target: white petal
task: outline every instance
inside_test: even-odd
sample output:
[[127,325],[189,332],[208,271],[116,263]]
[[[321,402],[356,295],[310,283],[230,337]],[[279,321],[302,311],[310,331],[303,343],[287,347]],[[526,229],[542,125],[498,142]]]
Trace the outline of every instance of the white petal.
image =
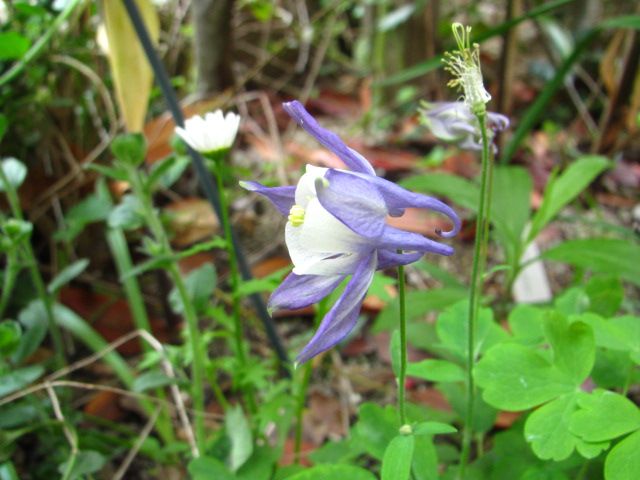
[[362,255],[368,252],[369,248],[362,238],[356,234],[334,217],[320,205],[319,200],[316,198],[308,202],[305,212],[304,223],[300,226],[293,226],[289,221],[285,229],[285,238],[288,250],[294,266],[294,273],[301,275],[309,274],[318,275],[325,275],[348,274],[352,273]]
[[328,169],[311,165],[306,165],[305,174],[300,179],[296,187],[295,198],[296,204],[306,208],[306,207],[310,200],[316,198],[315,179],[323,177]]

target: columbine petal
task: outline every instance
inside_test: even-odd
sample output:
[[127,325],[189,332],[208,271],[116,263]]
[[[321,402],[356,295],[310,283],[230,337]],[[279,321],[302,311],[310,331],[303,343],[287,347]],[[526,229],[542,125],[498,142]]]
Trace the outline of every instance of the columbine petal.
[[282,104],[284,108],[293,119],[324,146],[338,156],[347,166],[351,170],[364,173],[375,174],[374,170],[370,163],[359,154],[346,145],[338,135],[321,127],[315,119],[309,114],[301,103],[297,101],[293,101]]
[[[316,190],[318,198],[323,207],[357,234],[367,239],[377,239],[382,233],[385,226],[385,219],[388,212],[383,197],[373,183],[366,176],[360,177],[337,171],[336,175],[316,180]],[[334,171],[329,170],[327,174]]]
[[288,222],[285,228],[285,241],[294,266],[294,273],[301,275],[311,274],[318,275],[352,274],[359,260],[363,253],[371,249],[360,236],[356,234],[325,210],[316,198],[308,203],[305,213],[303,225],[295,226]]
[[428,252],[435,253],[447,256],[453,254],[454,250],[451,246],[434,241],[419,234],[398,229],[387,225],[382,236],[377,242],[377,247],[384,249],[394,249],[411,251]]
[[332,347],[345,338],[354,327],[356,323],[362,302],[372,281],[377,262],[376,253],[372,252],[360,261],[351,279],[347,285],[342,295],[324,318],[314,336],[297,357],[297,362],[302,363]]
[[384,269],[396,267],[402,265],[407,265],[418,261],[424,254],[424,252],[397,253],[396,251],[379,249],[378,252],[378,269]]
[[440,233],[443,237],[448,238],[455,236],[459,232],[461,225],[460,219],[452,208],[435,198],[409,191],[391,182],[379,177],[375,177],[351,172],[346,172],[330,169],[325,176],[330,185],[339,183],[338,177],[346,176],[356,176],[367,180],[375,186],[383,198],[389,213],[395,216],[402,213],[406,207],[423,208],[435,211],[444,214],[450,219],[453,224],[453,228],[449,231]]
[[272,294],[269,300],[269,308],[275,310],[304,308],[321,300],[331,293],[345,277],[344,275],[321,276],[317,275],[297,275],[291,272],[283,282]]
[[259,194],[264,196],[271,201],[273,205],[277,208],[280,213],[286,216],[288,215],[295,202],[295,186],[273,187],[266,187],[257,182],[249,181],[240,181],[239,183],[242,188]]

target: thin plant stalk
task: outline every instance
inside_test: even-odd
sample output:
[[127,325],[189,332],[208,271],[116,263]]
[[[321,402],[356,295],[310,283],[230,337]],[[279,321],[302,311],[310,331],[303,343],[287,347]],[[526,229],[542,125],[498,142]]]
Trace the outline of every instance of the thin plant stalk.
[[[29,241],[24,242],[24,248],[23,252],[30,274],[33,283],[36,289],[36,293],[43,303],[47,318],[48,326],[53,343],[55,351],[54,357],[56,366],[60,369],[65,363],[65,351],[61,331],[55,320],[53,313],[53,305],[52,300],[46,289],[44,281],[38,268],[36,257],[29,239]],[[4,171],[0,166],[0,178],[13,216],[19,220],[24,220],[24,218],[17,193],[14,187],[9,181]]]
[[[294,436],[294,462],[299,465],[301,458],[301,453],[303,426],[303,416],[305,403],[312,372],[312,362],[306,362],[303,368],[302,379],[296,394],[296,424]],[[325,315],[327,311],[328,299],[324,298],[318,303],[313,325],[317,329],[322,319]]]
[[[229,260],[230,278],[230,285],[232,293],[232,312],[234,331],[234,337],[236,354],[240,367],[244,371],[247,364],[247,353],[245,347],[244,334],[240,312],[240,298],[238,294],[240,279],[238,267],[237,254],[233,240],[228,204],[224,188],[223,179],[223,166],[224,154],[222,158],[218,157],[213,159],[216,175],[215,175],[219,197],[221,213],[221,220],[226,241]],[[249,412],[255,413],[257,409],[253,388],[249,387],[243,389]]]
[[6,264],[4,274],[2,292],[0,299],[0,319],[4,318],[3,315],[11,296],[19,268],[16,249],[12,249],[7,252],[6,259]]
[[486,113],[477,113],[477,117],[482,137],[481,180],[480,196],[471,280],[468,313],[468,341],[467,345],[466,384],[467,401],[459,467],[457,478],[464,479],[466,467],[470,456],[470,449],[473,436],[473,428],[475,393],[475,387],[473,375],[473,369],[475,362],[475,351],[476,325],[482,291],[483,277],[482,273],[486,260],[486,245],[488,241],[488,226],[489,222],[488,213],[491,200],[488,186],[491,172],[489,139],[486,128]]
[[[199,453],[204,451],[205,436],[204,419],[204,378],[206,359],[206,353],[203,348],[198,323],[198,318],[185,284],[175,261],[171,260],[167,267],[167,272],[177,292],[183,307],[183,315],[186,321],[188,333],[193,359],[191,392],[194,410],[194,421],[196,442]],[[165,231],[152,205],[151,198],[147,195],[140,174],[136,168],[129,166],[128,171],[132,187],[140,201],[147,224],[152,234],[163,250],[170,258],[174,258],[172,249]]]
[[[122,230],[118,228],[109,228],[107,232],[107,240],[119,274],[123,285],[134,323],[137,329],[143,330],[152,333],[151,328],[144,301],[136,276],[127,276],[127,273],[134,267],[130,256],[125,236]],[[175,441],[175,437],[170,417],[166,409],[162,409],[157,418],[157,422],[156,427],[160,435],[167,445]],[[166,400],[165,391],[159,388],[155,392],[158,397],[162,400]],[[140,342],[144,352],[149,352],[153,350],[147,342]]]
[[398,407],[401,427],[406,424],[406,392],[405,388],[406,380],[407,356],[406,314],[405,274],[403,264],[398,267],[398,286],[399,306],[400,342],[400,362],[398,376]]

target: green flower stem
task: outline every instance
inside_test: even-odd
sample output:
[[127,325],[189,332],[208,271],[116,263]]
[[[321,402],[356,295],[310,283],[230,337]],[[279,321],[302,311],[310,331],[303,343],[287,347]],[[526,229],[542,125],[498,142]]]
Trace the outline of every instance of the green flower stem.
[[[117,270],[123,284],[124,290],[132,315],[134,323],[137,329],[146,331],[152,333],[143,297],[136,276],[127,276],[127,274],[133,267],[133,263],[130,256],[125,236],[123,232],[120,228],[108,228],[107,233],[107,240],[113,257],[115,261]],[[156,427],[161,437],[167,445],[175,442],[175,437],[170,416],[166,409],[162,409],[161,413],[158,416]],[[160,388],[155,390],[156,396],[162,400],[166,400],[165,391]],[[153,350],[146,341],[140,341],[143,351],[148,352]]]
[[[229,216],[229,208],[225,192],[223,180],[224,161],[229,150],[218,151],[208,156],[213,162],[221,210],[221,220],[227,246],[227,250],[229,258],[230,278],[230,285],[232,293],[232,314],[234,329],[234,335],[236,355],[241,369],[244,373],[247,365],[247,353],[245,349],[244,335],[240,312],[240,298],[238,294],[240,279],[237,258],[237,254],[233,240],[232,233],[231,224]],[[250,413],[256,413],[257,407],[254,390],[251,386],[243,386],[247,407]]]
[[475,239],[470,291],[469,295],[467,361],[466,369],[467,377],[466,381],[467,401],[459,468],[457,478],[464,479],[466,467],[469,459],[471,443],[473,436],[473,426],[475,395],[475,388],[473,374],[473,369],[475,362],[475,353],[476,323],[481,299],[483,279],[482,273],[486,262],[489,220],[488,215],[491,201],[489,184],[492,171],[490,164],[490,149],[488,135],[486,129],[486,112],[476,113],[482,137],[481,180],[480,200],[478,212],[476,235]]
[[[189,339],[193,356],[191,392],[194,410],[194,418],[196,442],[199,452],[203,452],[205,444],[204,411],[204,378],[206,359],[206,353],[203,348],[198,323],[198,318],[180,271],[174,259],[168,263],[167,272],[180,297],[183,308],[183,315],[186,321]],[[156,241],[162,249],[162,253],[174,258],[173,252],[163,226],[153,206],[151,198],[144,186],[140,173],[134,166],[128,166],[128,174],[134,192],[141,203],[144,217],[151,232]]]
[[[47,318],[48,326],[55,350],[54,355],[55,363],[56,367],[60,368],[65,365],[65,351],[61,331],[55,320],[53,313],[53,305],[51,296],[47,292],[44,281],[38,268],[37,260],[30,241],[24,241],[24,248],[23,252],[30,274],[33,283],[36,289],[36,293],[43,303]],[[5,174],[4,169],[0,167],[0,178],[13,216],[20,221],[24,219],[17,192]]]
[[312,372],[312,362],[310,361],[303,366],[302,378],[300,382],[296,397],[296,421],[294,441],[294,464],[300,464],[301,458],[302,437],[303,429],[303,417],[306,398]]
[[398,290],[400,310],[399,312],[400,332],[400,370],[398,374],[398,407],[401,426],[406,425],[405,388],[406,378],[407,356],[406,316],[406,303],[404,266],[400,265],[398,268]]
[[6,264],[4,273],[2,293],[0,297],[0,320],[3,319],[4,312],[11,296],[19,268],[17,260],[17,251],[13,248],[7,252],[6,259]]
[[[294,440],[294,463],[300,464],[301,454],[303,423],[303,417],[305,402],[312,372],[312,362],[310,361],[304,364],[302,378],[296,393],[294,393],[296,397],[296,426]],[[328,298],[324,298],[318,303],[314,320],[314,327],[317,329],[327,312]]]

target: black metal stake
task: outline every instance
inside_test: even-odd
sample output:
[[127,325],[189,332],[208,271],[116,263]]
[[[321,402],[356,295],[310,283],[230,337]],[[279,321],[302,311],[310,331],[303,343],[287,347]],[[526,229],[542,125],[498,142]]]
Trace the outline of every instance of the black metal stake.
[[[170,83],[168,75],[156,52],[140,13],[134,0],[123,0],[127,12],[153,71],[155,75],[155,79],[160,89],[177,126],[184,126],[184,118],[174,91]],[[288,366],[289,362],[287,353],[283,346],[272,319],[260,294],[256,293],[249,296],[264,326],[268,338],[280,361]],[[211,174],[206,168],[200,153],[188,147],[201,187],[207,199],[211,204],[219,219],[221,218],[221,208],[219,200],[220,194],[211,179]],[[237,260],[243,280],[250,280],[252,275],[246,259],[238,242],[235,234],[232,230],[232,241],[237,254]],[[289,376],[289,368],[284,368],[285,375]]]

